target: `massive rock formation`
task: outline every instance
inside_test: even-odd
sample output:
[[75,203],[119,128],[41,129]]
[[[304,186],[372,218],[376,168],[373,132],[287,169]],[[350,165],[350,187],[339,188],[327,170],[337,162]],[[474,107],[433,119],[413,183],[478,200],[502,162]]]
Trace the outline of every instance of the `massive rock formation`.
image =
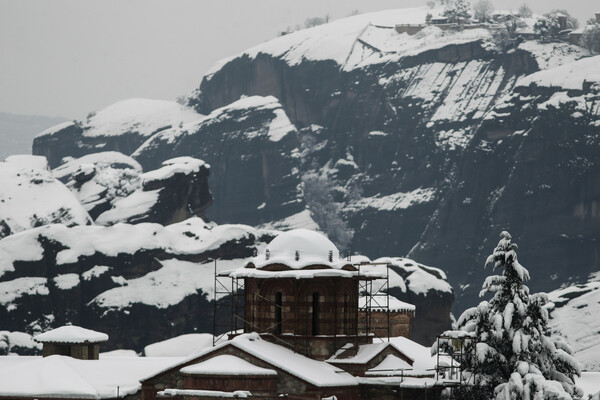
[[103,151],[117,151],[129,155],[147,139],[154,134],[163,130],[198,119],[202,116],[188,108],[169,101],[142,99],[128,99],[116,103],[98,112],[91,112],[85,121],[67,122],[48,129],[36,136],[33,143],[33,154],[46,156],[52,169],[63,163],[63,157],[80,157],[87,154]]
[[[531,39],[508,51],[500,51],[488,29],[442,30],[431,25],[413,36],[397,32],[395,25],[424,22],[427,7],[356,16],[280,37],[218,63],[204,78],[189,100],[198,117],[151,135],[135,135],[136,150],[127,130],[111,128],[90,140],[78,126],[65,126],[37,138],[33,150],[54,160],[109,149],[123,136],[122,150],[136,158],[145,169],[154,168],[167,159],[183,156],[198,157],[211,164],[211,185],[216,203],[207,216],[220,223],[240,222],[276,226],[316,224],[342,247],[374,257],[383,254],[407,254],[421,262],[443,268],[458,291],[458,310],[473,304],[484,275],[480,267],[502,229],[509,229],[524,249],[520,258],[537,279],[529,284],[533,290],[549,290],[563,283],[568,275],[584,276],[598,261],[597,177],[598,77],[591,67],[597,59],[575,61],[590,54],[569,43],[540,43]],[[552,80],[567,73],[559,66],[579,72],[581,80]]]

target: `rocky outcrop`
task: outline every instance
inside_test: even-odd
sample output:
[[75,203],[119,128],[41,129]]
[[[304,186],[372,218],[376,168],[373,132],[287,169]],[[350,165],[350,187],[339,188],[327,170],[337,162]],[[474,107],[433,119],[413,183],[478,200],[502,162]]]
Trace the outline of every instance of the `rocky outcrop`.
[[80,157],[84,155],[101,151],[115,151],[129,155],[146,140],[154,134],[163,130],[201,118],[201,115],[188,108],[169,101],[142,99],[128,99],[116,103],[100,111],[90,113],[85,121],[68,122],[49,129],[36,136],[33,142],[33,154],[46,156],[51,167],[55,168],[62,164],[65,157]]
[[416,307],[415,315],[411,327],[411,339],[426,346],[430,346],[435,341],[438,334],[451,327],[451,309],[454,302],[454,291],[448,282],[445,273],[440,269],[423,265],[407,258],[391,257],[385,257],[374,260],[375,263],[389,263],[389,294],[398,299],[413,305]]
[[204,218],[206,209],[212,204],[212,196],[208,187],[209,165],[203,161],[189,157],[181,157],[165,161],[161,168],[140,175],[141,187],[124,197],[117,199],[113,199],[110,209],[97,216],[96,223],[104,225],[111,225],[121,222],[137,223],[142,222],[153,222],[168,225],[179,222],[195,216]]
[[56,179],[47,170],[24,167],[18,163],[10,162],[0,162],[0,211],[0,238],[35,227],[55,223],[60,223],[70,226],[91,224],[92,220],[75,196],[70,192],[66,186]]
[[296,131],[276,98],[255,96],[240,99],[227,106],[215,110],[201,120],[162,132],[153,136],[132,155],[146,169],[156,168],[160,160],[187,155],[202,159],[211,165],[211,177],[209,183],[216,202],[208,212],[208,217],[221,223],[226,222],[246,223],[255,225],[284,218],[304,210],[298,165],[299,153],[299,139]]
[[199,217],[166,227],[156,224],[142,223],[134,225],[122,224],[111,227],[89,226],[68,228],[63,225],[51,225],[12,235],[0,241],[0,317],[4,329],[11,331],[24,331],[30,334],[68,323],[81,325],[108,333],[111,338],[109,348],[132,348],[140,351],[147,344],[185,333],[212,331],[212,312],[214,264],[208,260],[217,259],[224,268],[234,268],[246,258],[272,238],[268,232],[241,225],[217,226],[204,223]]

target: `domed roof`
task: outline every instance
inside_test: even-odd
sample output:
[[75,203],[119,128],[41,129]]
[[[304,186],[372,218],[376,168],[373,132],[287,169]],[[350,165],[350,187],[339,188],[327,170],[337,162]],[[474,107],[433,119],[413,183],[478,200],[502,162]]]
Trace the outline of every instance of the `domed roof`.
[[244,268],[261,269],[278,264],[286,266],[290,269],[295,270],[304,269],[308,267],[320,266],[325,269],[341,269],[349,263],[345,260],[340,258],[339,249],[324,235],[317,232],[305,229],[295,229],[280,234],[267,245],[266,250],[247,262]]
[[304,229],[296,229],[282,233],[270,242],[266,249],[274,256],[294,255],[297,250],[300,257],[307,256],[311,256],[311,258],[319,258],[328,259],[330,251],[337,259],[339,255],[339,251],[335,245],[324,235],[315,231]]

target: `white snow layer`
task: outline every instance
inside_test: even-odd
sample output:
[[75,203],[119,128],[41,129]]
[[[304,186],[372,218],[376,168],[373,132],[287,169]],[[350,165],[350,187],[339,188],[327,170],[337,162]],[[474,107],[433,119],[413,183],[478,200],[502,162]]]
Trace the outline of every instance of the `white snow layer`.
[[268,244],[264,252],[253,258],[246,264],[246,268],[255,268],[260,269],[268,265],[280,263],[285,265],[294,270],[302,269],[311,265],[322,265],[328,268],[332,268],[339,269],[348,263],[340,258],[339,251],[335,245],[324,235],[315,231],[306,229],[295,229],[280,234]]
[[201,160],[191,157],[179,157],[171,159],[162,162],[162,167],[156,170],[147,172],[142,175],[143,182],[147,182],[165,180],[170,178],[176,174],[182,174],[187,175],[197,173],[201,167],[210,168],[210,165]]
[[193,334],[186,334],[148,345],[144,349],[144,355],[148,357],[180,357],[189,356],[213,345],[213,335],[206,333],[195,333]]
[[33,349],[40,351],[42,350],[42,345],[34,341],[31,335],[21,332],[0,331],[0,353],[9,354],[9,355],[13,354],[16,347],[20,348]]
[[105,152],[101,152],[85,155],[79,158],[70,160],[52,170],[52,174],[58,179],[66,178],[74,173],[83,166],[90,164],[97,166],[108,166],[115,168],[123,169],[128,168],[138,172],[143,171],[141,166],[135,159],[116,151],[109,151]]
[[103,333],[88,329],[73,325],[66,325],[34,336],[34,340],[41,343],[98,343],[108,341],[108,335]]
[[91,224],[91,219],[87,212],[67,187],[53,177],[49,171],[29,168],[21,168],[11,163],[0,162],[0,209],[0,220],[7,224],[13,233],[23,231],[36,226],[59,222],[69,226]]
[[[208,79],[228,62],[243,55],[254,58],[259,54],[266,54],[282,59],[290,65],[297,65],[304,60],[311,61],[332,60],[347,70],[359,68],[372,63],[379,63],[398,59],[403,56],[417,54],[423,51],[442,47],[454,43],[464,43],[487,38],[491,35],[484,29],[465,30],[461,32],[445,32],[435,27],[425,27],[425,17],[431,11],[428,6],[384,11],[358,15],[334,21],[330,23],[294,32],[277,38],[249,49],[239,55],[222,60],[213,65],[204,76]],[[394,29],[397,24],[423,24],[424,29],[416,35],[398,34]]]
[[12,164],[19,168],[27,168],[41,170],[45,171],[49,170],[49,166],[47,160],[45,156],[40,156],[34,155],[25,154],[21,155],[14,155],[8,156],[5,160],[5,162]]
[[126,357],[120,358],[102,358],[98,360],[81,360],[66,356],[53,355],[48,357],[0,357],[0,376],[2,376],[1,395],[8,397],[45,398],[43,397],[60,398],[110,399],[116,398],[118,386],[120,397],[134,394],[141,389],[140,379],[177,362],[179,359],[171,358]]
[[548,87],[561,88],[567,90],[582,90],[585,83],[596,83],[600,82],[600,56],[589,57],[550,69],[537,72],[519,79],[516,86],[527,87],[533,84],[539,87]]
[[600,372],[600,335],[600,320],[598,316],[598,306],[600,302],[600,273],[591,274],[589,283],[572,286],[556,290],[548,294],[550,300],[558,305],[550,313],[549,326],[552,332],[563,337],[572,348],[576,359],[581,363],[584,369]]
[[132,98],[117,102],[99,111],[83,124],[84,136],[90,137],[105,136],[116,136],[128,133],[135,132],[142,136],[150,136],[156,132],[199,119],[202,115],[187,107],[171,101]]
[[135,191],[128,196],[115,201],[112,208],[104,212],[97,217],[95,223],[102,225],[113,225],[120,222],[135,221],[135,217],[145,216],[151,208],[155,205],[159,198],[159,194],[162,189],[147,191],[139,190]]
[[196,217],[164,227],[156,223],[118,224],[109,227],[97,226],[78,226],[70,228],[57,224],[36,228],[0,239],[0,276],[9,271],[14,271],[14,260],[41,261],[43,249],[38,240],[39,234],[66,247],[57,253],[57,264],[76,263],[81,255],[90,256],[97,252],[115,257],[120,253],[133,253],[141,249],[163,249],[172,254],[196,254],[217,248],[226,241],[242,238],[250,234],[260,237],[262,231],[245,225],[215,225],[206,223],[200,218]]
[[[208,115],[189,123],[159,132],[140,146],[132,155],[134,157],[155,146],[157,142],[170,144],[175,142],[177,138],[183,135],[193,134],[199,131],[203,125],[212,123],[224,118],[229,114],[234,114],[238,120],[242,120],[248,117],[250,113],[262,110],[271,110],[273,114],[273,118],[268,124],[257,131],[249,131],[241,133],[248,139],[259,137],[264,137],[273,142],[277,142],[289,134],[296,132],[296,128],[290,121],[278,100],[272,96],[243,96],[239,100],[220,108],[214,110]],[[239,133],[224,133],[224,138],[230,135]]]
[[249,333],[240,335],[231,340],[218,345],[210,349],[201,352],[179,363],[180,366],[201,357],[217,351],[226,346],[233,346],[252,356],[262,360],[275,368],[280,369],[286,372],[318,387],[355,386],[357,385],[356,379],[348,373],[338,368],[321,361],[311,359],[282,346],[261,339],[259,335],[255,333]]

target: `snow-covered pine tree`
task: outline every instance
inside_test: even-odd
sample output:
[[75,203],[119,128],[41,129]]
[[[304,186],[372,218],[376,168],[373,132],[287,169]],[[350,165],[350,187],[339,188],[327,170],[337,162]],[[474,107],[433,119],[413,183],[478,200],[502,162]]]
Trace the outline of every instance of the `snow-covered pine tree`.
[[580,374],[579,366],[573,357],[570,349],[564,342],[546,337],[548,316],[545,306],[548,300],[545,293],[531,294],[523,282],[529,279],[529,273],[518,261],[516,252],[517,246],[512,242],[510,234],[504,231],[498,244],[486,262],[486,267],[491,266],[494,270],[501,270],[503,274],[490,276],[485,280],[480,296],[491,294],[492,298],[488,301],[483,301],[476,307],[466,310],[457,322],[461,329],[471,333],[475,337],[474,346],[475,359],[471,361],[472,371],[475,375],[476,387],[470,389],[482,395],[499,400],[532,399],[569,399],[580,398],[582,391],[574,384],[574,376]]
[[444,10],[443,15],[449,18],[450,22],[454,22],[459,23],[467,21],[471,16],[471,6],[469,0],[453,0],[447,2]]

